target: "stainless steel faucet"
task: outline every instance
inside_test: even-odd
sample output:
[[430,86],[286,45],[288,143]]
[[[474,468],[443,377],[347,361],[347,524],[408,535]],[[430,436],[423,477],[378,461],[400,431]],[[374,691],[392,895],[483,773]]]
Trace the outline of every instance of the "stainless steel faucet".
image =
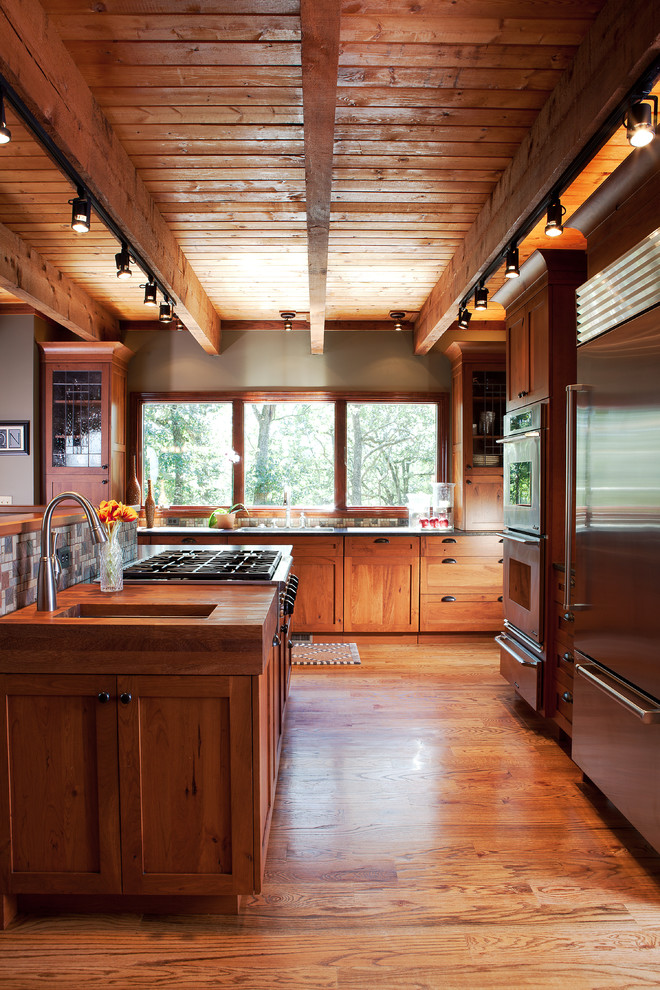
[[37,611],[54,611],[57,607],[57,580],[61,571],[61,565],[56,553],[57,534],[52,533],[52,516],[54,508],[62,501],[71,500],[79,503],[86,514],[94,543],[107,542],[108,537],[95,509],[87,498],[75,492],[64,492],[54,497],[48,504],[43,515],[41,533],[41,549],[37,585]]

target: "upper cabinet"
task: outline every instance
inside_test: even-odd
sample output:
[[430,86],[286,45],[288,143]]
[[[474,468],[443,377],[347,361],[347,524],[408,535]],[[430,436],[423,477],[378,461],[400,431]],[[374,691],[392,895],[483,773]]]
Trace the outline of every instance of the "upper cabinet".
[[43,433],[42,496],[44,502],[65,491],[74,490],[98,505],[101,500],[114,498],[120,501],[124,500],[126,469],[126,395],[127,365],[133,353],[119,342],[46,342],[41,344],[42,360]]
[[506,360],[507,384],[507,411],[538,401],[548,399],[556,390],[557,369],[565,365],[565,356],[574,364],[575,340],[575,289],[586,279],[586,260],[584,252],[542,249],[535,252],[522,268],[520,278],[510,280],[499,290],[494,298],[506,308],[507,345]]

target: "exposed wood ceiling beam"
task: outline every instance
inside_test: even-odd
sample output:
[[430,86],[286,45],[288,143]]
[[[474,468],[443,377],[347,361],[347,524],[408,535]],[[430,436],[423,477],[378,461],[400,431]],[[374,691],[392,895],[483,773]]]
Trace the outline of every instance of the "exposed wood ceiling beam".
[[333,148],[339,50],[340,4],[335,0],[301,0],[301,51],[303,104],[307,226],[311,345],[311,352],[317,354],[323,353],[326,299],[329,232],[331,201]]
[[463,242],[424,303],[415,328],[415,354],[425,354],[456,320],[457,308],[465,293],[505,248],[523,217],[528,215],[551,191],[566,169],[635,83],[660,50],[660,34],[656,5],[644,0],[631,0],[626,5],[610,0],[602,10],[578,51],[572,69],[564,74],[489,199],[466,234]]
[[86,340],[119,340],[119,322],[105,309],[88,295],[85,291],[24,243],[21,239],[4,225],[0,224],[0,287],[4,288],[59,324]]
[[0,53],[0,70],[34,116],[85,182],[89,190],[118,226],[158,279],[170,292],[177,304],[177,313],[188,330],[208,353],[218,354],[220,345],[220,319],[171,232],[41,5],[35,0],[0,0],[0,32],[4,40]]

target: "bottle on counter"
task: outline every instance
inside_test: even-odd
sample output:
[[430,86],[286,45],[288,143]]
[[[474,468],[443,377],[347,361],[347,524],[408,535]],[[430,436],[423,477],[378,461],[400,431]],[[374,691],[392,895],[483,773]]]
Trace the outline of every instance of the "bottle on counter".
[[144,504],[146,524],[147,528],[153,528],[154,524],[156,506],[153,491],[151,478],[147,479],[147,493]]
[[138,480],[136,466],[136,455],[132,456],[132,473],[127,482],[126,491],[126,504],[130,506],[140,506],[141,502],[141,488]]

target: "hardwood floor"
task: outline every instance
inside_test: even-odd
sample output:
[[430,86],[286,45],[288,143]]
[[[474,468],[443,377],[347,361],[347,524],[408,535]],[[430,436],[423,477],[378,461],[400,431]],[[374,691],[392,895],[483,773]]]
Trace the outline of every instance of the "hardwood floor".
[[240,988],[244,990],[437,990],[496,988],[595,990],[657,987],[660,982],[660,860],[616,811],[581,779],[580,772],[523,702],[517,702],[499,674],[493,638],[455,638],[438,646],[360,646],[362,667],[295,668],[264,890],[238,917],[158,917],[122,916],[21,918],[0,937],[0,985],[5,990],[28,988]]

